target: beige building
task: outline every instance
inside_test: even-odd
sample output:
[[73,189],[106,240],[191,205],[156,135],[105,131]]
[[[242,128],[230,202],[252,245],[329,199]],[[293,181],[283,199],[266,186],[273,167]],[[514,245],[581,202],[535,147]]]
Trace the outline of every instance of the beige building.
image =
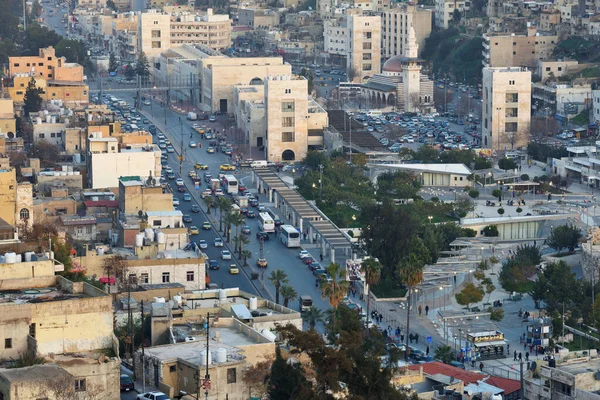
[[24,224],[31,226],[33,223],[33,188],[30,182],[17,183],[16,176],[16,168],[9,167],[4,169],[0,169],[0,219],[14,228]]
[[514,67],[510,68],[483,68],[482,104],[482,133],[483,147],[499,150],[513,150],[528,143],[531,114],[531,99],[532,95],[531,72],[525,68]]
[[18,74],[25,74],[30,76],[47,78],[50,81],[62,81],[82,83],[84,79],[83,66],[75,63],[67,63],[65,57],[56,57],[54,48],[50,46],[39,50],[39,56],[27,56],[9,57],[9,75],[13,77]]
[[463,0],[435,0],[435,25],[443,29],[449,28],[450,24],[454,17],[454,11],[457,10],[460,12],[462,17],[465,17],[466,12],[470,11],[470,6],[471,2]]
[[548,35],[537,31],[536,27],[528,27],[527,35],[501,34],[496,34],[488,33],[483,36],[483,63],[484,67],[523,67],[536,68],[540,60],[545,60],[551,57],[553,51],[558,41],[557,35]]
[[162,187],[153,185],[148,185],[138,176],[121,176],[118,182],[119,191],[118,195],[120,212],[126,215],[131,215],[138,216],[140,211],[144,213],[151,211],[170,211],[173,209],[172,200],[173,197],[171,193],[164,193]]
[[364,82],[374,75],[380,73],[381,69],[381,16],[349,15],[347,24],[349,32],[349,41],[347,61],[347,70],[351,71],[353,76],[352,82]]
[[238,21],[237,25],[243,26],[247,26],[253,29],[262,29],[267,30],[279,25],[281,16],[279,12],[270,9],[250,8],[240,8],[238,12]]
[[419,49],[425,49],[425,39],[429,37],[432,29],[432,10],[423,8],[414,3],[404,3],[403,5],[387,10],[382,13],[382,55],[386,58],[394,57],[405,53],[405,48],[408,41],[409,30],[413,28],[415,32],[416,40]]
[[557,79],[563,76],[569,75],[574,73],[583,68],[578,66],[579,62],[575,60],[539,60],[537,67],[537,75],[542,82],[544,82],[548,79]]
[[12,99],[8,97],[0,98],[0,135],[4,135],[8,138],[14,138],[16,135],[16,122],[14,110],[14,104]]

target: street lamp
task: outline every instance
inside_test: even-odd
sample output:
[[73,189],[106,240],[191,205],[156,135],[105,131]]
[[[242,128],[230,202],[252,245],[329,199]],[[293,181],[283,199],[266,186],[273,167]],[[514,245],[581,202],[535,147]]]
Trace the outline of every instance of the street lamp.
[[427,218],[428,218],[430,225],[433,218],[432,216],[428,216]]

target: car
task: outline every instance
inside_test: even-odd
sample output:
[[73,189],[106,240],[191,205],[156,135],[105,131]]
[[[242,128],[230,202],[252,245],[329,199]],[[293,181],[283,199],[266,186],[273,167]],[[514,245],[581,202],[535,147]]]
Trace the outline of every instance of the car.
[[210,146],[206,148],[206,152],[210,154],[215,153],[215,149],[212,147]]
[[195,235],[199,234],[199,229],[195,226],[190,226],[188,229],[188,234],[191,235]]
[[211,122],[216,122],[216,116],[214,115],[210,115],[208,119],[210,123]]
[[237,265],[235,264],[230,264],[228,268],[230,274],[239,274],[239,269]]
[[184,182],[183,179],[179,178],[177,179],[176,180],[176,185],[179,186],[184,186]]
[[246,186],[240,184],[238,187],[238,191],[241,192],[245,192],[247,190]]
[[204,239],[198,241],[198,245],[200,249],[206,249],[208,248],[208,244],[207,244],[206,240],[202,240]]
[[183,219],[184,224],[185,223],[190,223],[192,222],[192,218],[191,215],[187,214],[184,214],[182,219]]
[[221,253],[221,258],[224,260],[231,260],[232,258],[231,252],[227,250],[222,250]]
[[221,165],[220,166],[220,170],[223,171],[235,171],[236,169],[237,168],[233,165],[227,164],[223,164]]
[[183,200],[186,201],[191,201],[192,199],[191,195],[189,193],[185,193],[183,197]]
[[301,250],[298,254],[299,258],[303,259],[304,258],[310,256],[310,253],[309,252],[305,250]]
[[174,146],[168,145],[166,149],[167,152],[170,153],[174,153],[175,151],[173,147]]
[[150,100],[146,100],[142,103],[145,105],[148,106],[152,105],[151,104]]
[[224,193],[222,189],[216,189],[214,193],[216,197],[217,196],[224,196]]
[[255,218],[256,216],[256,212],[252,210],[248,210],[248,212],[246,214],[247,217],[250,218]]
[[217,237],[218,238],[214,238],[214,246],[217,247],[223,247],[224,245],[224,243],[222,239]]
[[211,222],[205,221],[202,225],[202,229],[205,230],[210,230],[212,227],[210,223]]
[[207,189],[209,188],[205,189],[201,194],[201,197],[204,198],[212,195],[212,193],[211,189]]
[[312,256],[309,256],[302,258],[302,262],[306,265],[310,265],[312,263],[316,261]]
[[147,119],[143,119],[142,123],[143,122],[144,124],[148,124],[151,122]]
[[158,147],[163,150],[167,148],[167,147],[164,141],[159,141]]
[[212,270],[216,270],[220,269],[220,266],[217,260],[209,260],[209,269]]
[[322,267],[319,262],[313,261],[315,262],[310,263],[309,265],[309,269],[312,271],[319,269],[322,269]]
[[190,170],[188,173],[188,177],[193,178],[191,179],[197,178],[197,174],[195,170]]
[[193,206],[192,204],[191,211],[193,213],[199,213],[200,211],[200,207],[198,205],[194,204]]
[[178,186],[177,188],[178,192],[184,193],[186,190],[185,186]]
[[248,211],[248,208],[246,207],[241,207],[240,209],[240,213],[246,215]]
[[263,205],[259,205],[257,208],[259,213],[264,212],[266,212],[266,207]]
[[190,141],[188,144],[189,147],[192,148],[197,148],[197,143],[194,141]]
[[123,374],[121,375],[120,376],[120,391],[129,391],[134,389],[134,383],[130,376],[126,375],[127,374]]
[[266,258],[258,258],[256,263],[259,268],[267,268],[268,264]]
[[269,240],[269,235],[268,233],[263,231],[260,231],[256,233],[256,238],[260,240],[260,239],[265,240],[263,241]]
[[258,207],[259,205],[259,204],[258,200],[254,199],[253,199],[249,201],[249,204],[253,207]]
[[209,168],[206,164],[200,163],[195,163],[194,168],[200,170],[208,170]]
[[245,224],[242,228],[242,233],[246,234],[250,234],[251,233],[251,229],[250,226],[246,225]]
[[180,204],[179,199],[174,197],[172,201],[173,206],[179,206]]
[[321,268],[318,268],[313,270],[313,275],[317,277],[319,277],[326,274],[326,272],[325,270]]
[[148,392],[140,394],[135,398],[138,400],[169,400],[168,396],[165,394],[161,392],[155,391],[151,392]]

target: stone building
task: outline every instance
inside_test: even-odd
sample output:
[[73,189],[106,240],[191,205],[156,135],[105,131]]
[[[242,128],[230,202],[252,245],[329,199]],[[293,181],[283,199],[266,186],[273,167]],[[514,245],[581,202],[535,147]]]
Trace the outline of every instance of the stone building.
[[347,22],[349,38],[348,39],[348,55],[346,61],[346,68],[352,76],[348,79],[354,82],[364,82],[381,71],[381,18],[379,15],[375,16],[371,16],[351,14],[347,16]]
[[550,58],[555,47],[558,42],[558,36],[544,32],[539,32],[536,27],[528,26],[526,35],[521,35],[489,32],[483,36],[483,63],[484,67],[526,67],[535,69],[540,60],[546,60]]
[[389,58],[406,53],[406,46],[409,42],[410,28],[414,29],[418,48],[422,51],[425,47],[425,40],[431,34],[432,26],[432,10],[427,8],[423,8],[414,3],[404,3],[403,5],[387,10],[382,13],[382,56]]

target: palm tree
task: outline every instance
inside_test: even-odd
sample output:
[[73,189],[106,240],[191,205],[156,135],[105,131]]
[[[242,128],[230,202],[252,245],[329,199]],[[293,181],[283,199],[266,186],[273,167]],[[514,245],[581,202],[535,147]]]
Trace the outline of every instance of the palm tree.
[[276,303],[279,304],[280,291],[283,285],[289,282],[287,275],[283,270],[279,269],[278,270],[272,271],[270,277],[268,278],[270,283],[274,285],[276,292]]
[[316,323],[321,322],[323,319],[323,315],[322,311],[314,306],[310,306],[312,307],[307,311],[306,311],[302,314],[302,318],[309,323],[310,329],[314,330],[316,325]]
[[228,213],[225,215],[224,222],[226,230],[226,236],[227,242],[231,242],[231,226],[233,225],[234,219],[234,218],[237,213]]
[[362,265],[362,269],[365,274],[365,282],[367,285],[367,304],[366,311],[367,319],[366,317],[367,334],[370,335],[370,330],[368,329],[369,319],[370,297],[371,286],[376,284],[380,280],[381,274],[381,265],[376,259],[372,258],[368,258],[363,261]]
[[215,204],[215,200],[213,196],[205,196],[203,200],[205,204],[207,207],[207,214],[210,215],[211,213],[211,209],[214,205]]
[[281,295],[283,296],[284,302],[283,306],[288,307],[290,301],[292,301],[299,296],[298,295],[298,294],[292,285],[283,285],[281,289]]
[[325,269],[331,280],[323,280],[320,284],[322,296],[327,297],[334,311],[332,322],[333,330],[335,330],[335,325],[338,307],[347,293],[349,284],[345,277],[346,272],[344,270],[338,263],[332,263]]
[[252,252],[248,250],[244,250],[241,252],[240,259],[241,257],[244,261],[243,267],[244,266],[248,266],[247,260],[252,257]]
[[435,351],[435,359],[440,360],[444,363],[448,364],[452,361],[454,360],[455,356],[451,346],[445,345],[443,345],[438,347]]
[[238,246],[239,245],[238,253],[240,257],[243,250],[243,246],[250,243],[250,241],[247,236],[246,236],[242,234],[239,236]]
[[236,212],[230,214],[230,223],[236,227],[236,236],[239,236],[239,227],[245,223],[245,218],[243,214]]
[[231,200],[225,197],[226,196],[222,196],[218,198],[217,202],[217,206],[219,210],[219,231],[223,231],[223,214],[226,213],[230,213],[231,208],[232,204]]
[[423,265],[422,263],[415,254],[410,254],[406,262],[399,265],[399,275],[401,280],[407,288],[408,291],[407,296],[407,315],[406,338],[406,347],[405,357],[408,362],[409,351],[408,350],[409,346],[410,324],[410,313],[411,295],[413,288],[423,281]]

